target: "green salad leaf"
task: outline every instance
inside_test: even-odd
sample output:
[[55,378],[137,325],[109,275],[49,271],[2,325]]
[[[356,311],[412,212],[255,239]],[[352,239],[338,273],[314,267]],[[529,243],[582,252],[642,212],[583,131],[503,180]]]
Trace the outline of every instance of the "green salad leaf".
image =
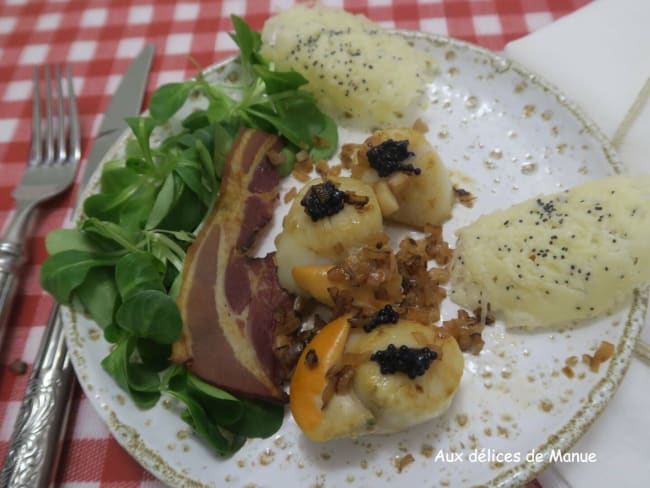
[[89,271],[85,281],[79,288],[75,290],[76,295],[84,308],[96,323],[104,330],[114,322],[114,313],[119,305],[119,298],[118,291],[114,277],[113,267],[108,266],[94,267]]
[[164,122],[173,116],[183,105],[190,92],[194,87],[193,82],[180,82],[176,83],[170,83],[162,86],[153,93],[150,102],[150,111],[152,118],[158,122]]
[[153,255],[142,252],[128,254],[122,257],[116,264],[114,275],[114,281],[120,294],[123,299],[127,299],[139,291],[144,290],[154,290],[164,292],[165,289],[162,278],[162,264]]
[[[308,82],[301,74],[293,71],[285,72],[277,71],[260,55],[261,39],[259,33],[254,31],[240,18],[233,15],[232,20],[236,31],[231,36],[240,49],[241,68],[243,87],[236,90],[237,96],[231,96],[232,87],[221,85],[210,85],[200,74],[197,79],[179,83],[171,83],[159,87],[153,95],[151,113],[158,123],[164,123],[177,112],[195,88],[210,100],[207,109],[194,112],[184,120],[184,126],[187,130],[197,127],[204,129],[211,126],[222,125],[215,130],[228,130],[234,122],[237,127],[242,125],[281,134],[290,142],[294,153],[307,149],[313,159],[327,159],[332,156],[338,145],[338,135],[335,122],[320,110],[314,98],[307,92],[299,89]],[[159,106],[154,109],[154,102],[159,102]]]
[[137,359],[136,349],[137,341],[134,337],[125,336],[102,362],[102,366],[113,378],[120,388],[127,392],[138,407],[146,409],[153,407],[161,397],[160,384],[160,377],[157,370],[149,364]]
[[179,400],[186,405],[180,417],[187,423],[219,454],[226,455],[239,449],[244,443],[247,438],[231,431],[226,427],[241,415],[241,409],[238,399],[216,388],[217,395],[208,394],[192,385],[193,376],[185,368],[175,365],[169,369],[162,382],[162,392]]
[[41,274],[41,284],[45,290],[52,294],[59,303],[70,303],[73,291],[85,282],[92,268],[114,265],[117,257],[80,250],[72,249],[62,251],[46,259],[42,265]]
[[[219,455],[231,455],[244,444],[247,437],[268,437],[278,430],[283,420],[284,407],[238,397],[204,382],[189,372],[187,368],[170,362],[172,345],[181,335],[182,319],[176,302],[187,250],[217,201],[228,154],[241,128],[250,127],[276,133],[285,138],[284,161],[277,169],[283,177],[291,172],[298,152],[308,150],[313,159],[329,159],[337,148],[338,136],[336,122],[319,109],[313,96],[301,89],[308,81],[299,73],[278,71],[260,55],[261,35],[250,28],[242,18],[232,15],[234,32],[231,36],[240,49],[241,77],[235,84],[211,84],[201,73],[193,80],[163,85],[152,94],[148,116],[127,118],[133,137],[126,142],[124,158],[106,162],[103,166],[98,191],[83,202],[83,216],[76,228],[55,230],[46,237],[48,256],[41,268],[41,285],[62,304],[79,303],[103,331],[105,340],[112,344],[111,352],[100,362],[103,368],[140,408],[152,408],[163,394],[173,397],[185,405],[181,418]],[[207,102],[204,108],[184,116],[177,132],[154,145],[151,141],[156,129],[177,115],[190,96],[201,95]]]
[[173,298],[164,292],[152,289],[147,289],[138,291],[126,298],[116,313],[116,321],[119,326],[136,338],[147,338],[162,344],[171,344],[179,339],[182,328],[182,320],[177,306]]

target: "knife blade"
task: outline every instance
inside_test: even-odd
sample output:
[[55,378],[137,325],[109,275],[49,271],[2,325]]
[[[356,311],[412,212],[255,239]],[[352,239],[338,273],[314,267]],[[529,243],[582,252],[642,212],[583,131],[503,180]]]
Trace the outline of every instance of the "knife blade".
[[127,127],[125,118],[138,115],[140,110],[156,45],[150,44],[145,46],[135,59],[131,62],[110,102],[101,123],[88,157],[80,182],[80,189],[85,189],[92,175],[106,153],[119,136]]
[[[0,488],[20,487],[47,487],[52,481],[59,458],[66,427],[74,384],[74,373],[67,351],[63,329],[59,314],[59,307],[55,304],[49,317],[18,414],[0,476]],[[139,114],[154,53],[154,44],[146,46],[130,64],[110,102],[84,167],[77,195],[77,206],[81,204],[83,191],[108,150],[127,126],[125,118]]]

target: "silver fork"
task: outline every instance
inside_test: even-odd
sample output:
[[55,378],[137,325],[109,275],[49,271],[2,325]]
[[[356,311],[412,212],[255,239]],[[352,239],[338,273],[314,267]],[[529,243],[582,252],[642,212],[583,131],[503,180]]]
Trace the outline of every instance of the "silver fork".
[[[21,181],[12,194],[16,202],[16,209],[6,228],[4,235],[0,241],[0,347],[2,344],[12,303],[18,284],[18,270],[25,258],[23,250],[31,211],[41,202],[61,193],[71,186],[80,160],[80,133],[78,112],[73,87],[71,70],[68,64],[66,71],[67,98],[64,93],[61,69],[57,64],[54,69],[54,89],[49,65],[44,67],[44,123],[41,113],[40,69],[35,66],[33,74],[34,82],[32,105],[32,128],[30,152],[28,166]],[[52,97],[55,90],[57,97]]]

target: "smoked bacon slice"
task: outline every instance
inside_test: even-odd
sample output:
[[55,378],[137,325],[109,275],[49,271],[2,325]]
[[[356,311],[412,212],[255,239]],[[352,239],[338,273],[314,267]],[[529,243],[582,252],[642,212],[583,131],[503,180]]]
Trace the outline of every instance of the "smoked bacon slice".
[[248,254],[260,231],[270,221],[278,197],[279,175],[268,159],[269,150],[278,153],[284,144],[279,137],[251,129],[242,129],[228,156],[221,184],[221,191],[217,205],[188,251],[183,273],[181,289],[177,300],[183,321],[183,335],[174,346],[172,360],[187,364],[191,371],[203,380],[233,393],[280,402],[286,401],[286,395],[280,386],[285,372],[274,356],[274,333],[278,324],[292,313],[293,298],[279,285],[274,257],[272,253],[263,258],[252,257]]

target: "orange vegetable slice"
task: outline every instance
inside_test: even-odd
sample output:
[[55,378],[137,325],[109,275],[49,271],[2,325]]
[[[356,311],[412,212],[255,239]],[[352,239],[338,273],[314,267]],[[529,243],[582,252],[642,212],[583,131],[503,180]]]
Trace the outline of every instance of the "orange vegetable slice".
[[355,303],[362,306],[366,305],[376,308],[381,307],[389,302],[386,300],[381,300],[375,297],[372,289],[366,286],[356,287],[344,281],[332,281],[328,276],[328,272],[335,266],[329,265],[308,265],[293,267],[292,274],[293,278],[297,285],[318,301],[330,307],[336,306],[329,292],[329,288],[336,288],[350,292]]
[[293,278],[297,285],[312,296],[315,300],[334,308],[334,303],[327,289],[336,285],[328,278],[328,271],[334,267],[330,265],[307,265],[293,268],[292,273]]
[[350,330],[349,316],[345,315],[336,319],[325,326],[320,331],[304,349],[298,362],[290,384],[290,409],[297,424],[306,435],[313,440],[320,440],[317,430],[323,419],[322,404],[323,406],[322,395],[327,383],[326,375],[329,369],[341,359],[345,348]]

